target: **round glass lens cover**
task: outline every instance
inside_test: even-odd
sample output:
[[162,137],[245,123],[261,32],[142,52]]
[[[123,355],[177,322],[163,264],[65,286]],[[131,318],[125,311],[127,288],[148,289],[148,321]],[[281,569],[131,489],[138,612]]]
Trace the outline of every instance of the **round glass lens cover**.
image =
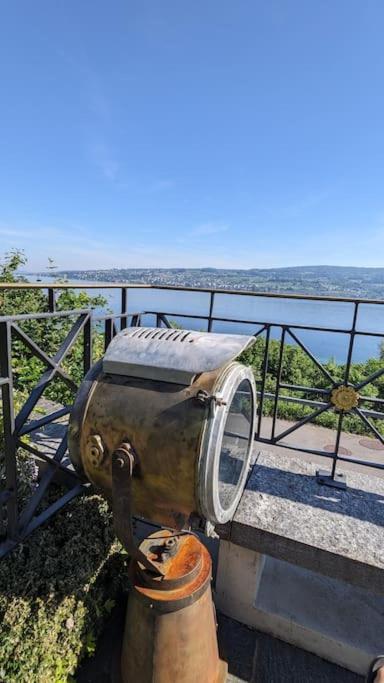
[[251,385],[248,379],[244,379],[239,385],[230,404],[224,430],[219,463],[219,501],[223,509],[229,509],[237,493],[237,487],[242,474],[244,463],[247,459],[250,438],[254,436],[251,434],[253,419],[253,394]]

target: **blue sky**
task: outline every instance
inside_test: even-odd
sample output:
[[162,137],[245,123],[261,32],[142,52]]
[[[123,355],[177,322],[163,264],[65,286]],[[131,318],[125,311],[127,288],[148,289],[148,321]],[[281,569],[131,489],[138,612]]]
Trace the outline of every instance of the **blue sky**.
[[108,0],[2,0],[0,30],[0,254],[12,247],[23,247],[29,257],[29,269],[43,269],[50,255],[62,269],[161,266],[268,267],[307,264],[327,264],[384,266],[384,7],[382,0]]

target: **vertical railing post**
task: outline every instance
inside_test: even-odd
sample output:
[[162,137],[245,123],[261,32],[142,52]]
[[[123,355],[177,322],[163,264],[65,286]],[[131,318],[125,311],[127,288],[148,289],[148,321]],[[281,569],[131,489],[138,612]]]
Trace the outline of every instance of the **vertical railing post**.
[[[336,473],[336,469],[339,457],[340,442],[344,417],[344,411],[340,411],[337,426],[335,447],[331,471],[328,475],[328,479],[336,483],[332,484],[344,489],[346,485],[346,480],[345,475]],[[349,343],[345,368],[344,381],[345,385],[348,385],[349,381],[356,331],[356,327],[359,309],[359,302],[355,301],[354,306],[353,318],[350,333]],[[328,473],[322,473],[318,474],[318,480],[322,475],[324,480]]]
[[84,376],[88,372],[91,367],[92,363],[92,315],[91,311],[88,315],[84,328],[83,337],[83,364]]
[[355,337],[356,335],[356,328],[359,306],[359,302],[355,302],[354,306],[354,310],[351,330],[350,333],[350,338],[345,369],[345,375],[344,380],[346,385],[349,381],[350,371],[353,353]]
[[15,424],[13,397],[13,385],[11,351],[11,323],[8,321],[0,322],[0,377],[5,378],[7,380],[1,387],[3,418],[4,452],[5,459],[6,481],[6,488],[10,495],[7,501],[7,537],[11,540],[16,539],[17,535],[18,519],[17,488],[17,478],[16,445],[14,436]]
[[113,321],[111,318],[107,318],[106,320],[105,318],[104,339],[104,350],[106,351],[113,337]]
[[258,412],[257,433],[257,438],[260,438],[261,432],[263,414],[264,406],[264,400],[266,380],[268,371],[269,349],[270,339],[271,327],[269,324],[266,330],[265,344],[262,368],[260,399],[258,407]]
[[215,292],[211,290],[210,297],[210,302],[209,311],[208,324],[207,331],[210,332],[212,331],[213,321],[213,314],[214,300]]
[[52,288],[48,288],[48,308],[49,312],[55,312],[56,308],[55,294],[55,290]]
[[279,354],[278,367],[276,377],[275,393],[272,420],[271,437],[271,441],[274,442],[275,438],[275,433],[277,416],[278,412],[278,406],[280,390],[282,370],[283,359],[285,344],[286,327],[282,326],[282,330],[280,340],[280,347]]
[[337,463],[338,459],[342,429],[344,413],[341,411],[339,414],[338,421],[335,446],[334,455],[332,461],[332,466],[330,478],[335,481]]
[[[127,288],[123,287],[121,289],[121,314],[123,314],[127,312]],[[127,326],[127,317],[126,315],[122,315],[121,319],[120,328],[121,330],[126,328]]]

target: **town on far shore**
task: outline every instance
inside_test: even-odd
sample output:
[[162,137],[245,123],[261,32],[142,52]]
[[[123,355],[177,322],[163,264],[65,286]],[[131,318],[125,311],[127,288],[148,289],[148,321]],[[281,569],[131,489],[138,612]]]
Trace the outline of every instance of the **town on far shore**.
[[[157,285],[170,285],[190,287],[270,292],[312,294],[328,296],[341,296],[355,298],[384,299],[384,268],[371,268],[323,265],[260,269],[218,269],[209,267],[201,268],[121,268],[90,270],[51,270],[52,279],[57,278],[65,280],[85,280],[95,282],[116,282],[143,283]],[[37,279],[47,276],[47,271],[38,273],[28,273],[29,276],[35,275]]]

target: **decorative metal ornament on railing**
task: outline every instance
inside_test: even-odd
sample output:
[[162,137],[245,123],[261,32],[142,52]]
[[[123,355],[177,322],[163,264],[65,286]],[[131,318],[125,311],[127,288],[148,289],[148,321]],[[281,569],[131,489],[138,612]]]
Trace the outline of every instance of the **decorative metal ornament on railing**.
[[358,406],[360,397],[358,393],[353,386],[341,385],[332,390],[330,399],[336,410],[346,412],[350,411]]

